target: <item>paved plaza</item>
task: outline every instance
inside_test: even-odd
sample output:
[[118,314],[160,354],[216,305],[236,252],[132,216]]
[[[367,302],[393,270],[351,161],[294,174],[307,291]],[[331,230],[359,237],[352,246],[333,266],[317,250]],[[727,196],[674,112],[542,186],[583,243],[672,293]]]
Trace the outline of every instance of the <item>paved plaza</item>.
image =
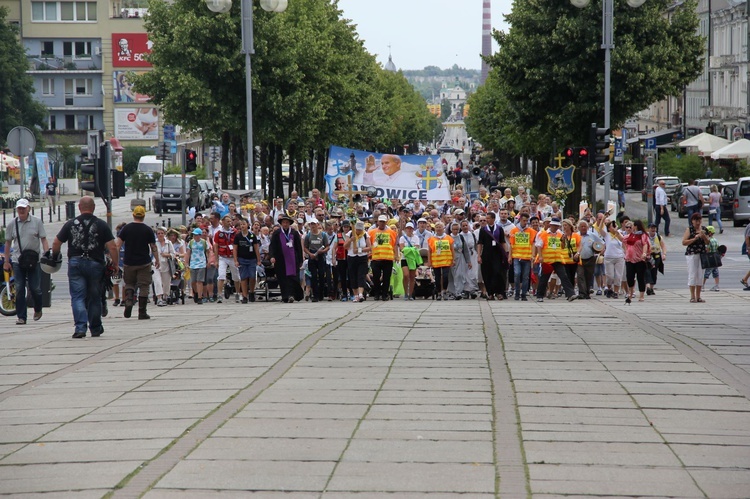
[[18,497],[180,497],[391,498],[616,496],[749,497],[750,488],[750,293],[739,290],[708,294],[706,304],[688,304],[687,290],[658,290],[656,298],[628,306],[621,300],[518,302],[402,302],[182,305],[153,309],[150,322],[121,318],[121,308],[112,309],[103,337],[73,340],[69,303],[58,302],[38,321],[19,328],[10,318],[0,319],[0,494]]

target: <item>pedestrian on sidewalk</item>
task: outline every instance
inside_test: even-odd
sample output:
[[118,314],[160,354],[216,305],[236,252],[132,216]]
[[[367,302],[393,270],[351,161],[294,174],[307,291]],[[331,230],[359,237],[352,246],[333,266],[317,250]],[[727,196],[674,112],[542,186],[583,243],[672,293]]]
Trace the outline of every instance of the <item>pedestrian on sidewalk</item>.
[[30,214],[29,201],[24,198],[17,200],[16,207],[17,215],[6,228],[6,240],[4,250],[4,262],[3,266],[6,271],[12,270],[15,278],[15,286],[17,325],[27,324],[27,305],[26,292],[27,284],[33,297],[34,305],[34,321],[39,320],[42,316],[42,294],[40,282],[41,270],[39,263],[40,245],[45,253],[49,248],[44,225],[42,220]]
[[274,266],[279,285],[283,303],[291,303],[295,300],[300,301],[305,297],[300,282],[299,272],[302,267],[303,259],[301,236],[297,230],[290,228],[294,220],[286,214],[279,217],[281,228],[275,231],[271,236],[269,251],[271,258],[271,262]]
[[148,296],[152,281],[152,259],[155,258],[154,267],[158,272],[160,265],[154,231],[144,223],[146,212],[144,206],[136,206],[132,213],[133,221],[125,226],[117,235],[117,243],[118,249],[124,242],[125,248],[123,260],[124,264],[123,280],[125,284],[124,293],[125,306],[124,317],[130,318],[134,304],[136,287],[138,290],[139,320],[151,319],[147,312]]
[[664,229],[663,233],[668,238],[670,234],[670,225],[671,221],[668,203],[668,197],[665,189],[666,183],[664,180],[660,180],[655,191],[655,196],[654,200],[655,206],[655,222],[657,231],[658,233],[659,226],[662,220],[664,220]]
[[705,301],[701,297],[702,284],[700,279],[701,269],[700,255],[706,252],[709,241],[709,237],[706,228],[701,226],[702,216],[700,212],[695,212],[690,218],[690,225],[684,233],[682,243],[686,248],[685,254],[686,256],[688,276],[688,284],[690,291],[690,303],[702,303]]
[[[88,327],[92,337],[102,336],[104,329],[102,323],[102,286],[105,270],[105,252],[108,253],[112,262],[118,262],[118,249],[111,230],[106,222],[94,216],[95,202],[91,196],[83,196],[78,203],[79,216],[65,223],[53,242],[52,251],[54,260],[59,255],[62,244],[67,242],[68,256],[68,276],[72,310],[75,327],[73,338],[84,338]],[[117,270],[112,267],[111,272]]]

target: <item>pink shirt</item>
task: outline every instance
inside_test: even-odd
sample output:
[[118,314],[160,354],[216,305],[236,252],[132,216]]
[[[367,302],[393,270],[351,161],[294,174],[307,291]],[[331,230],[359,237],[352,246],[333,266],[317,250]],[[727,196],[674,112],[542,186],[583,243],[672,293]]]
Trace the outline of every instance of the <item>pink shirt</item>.
[[632,233],[624,239],[625,253],[625,261],[628,262],[635,263],[646,260],[645,259],[642,254],[650,255],[650,245],[648,235],[643,233],[640,234]]

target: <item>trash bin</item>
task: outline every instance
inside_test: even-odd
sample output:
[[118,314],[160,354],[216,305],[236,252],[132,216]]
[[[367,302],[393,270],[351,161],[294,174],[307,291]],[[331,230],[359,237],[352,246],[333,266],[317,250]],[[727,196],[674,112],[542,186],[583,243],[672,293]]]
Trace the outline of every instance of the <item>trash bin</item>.
[[68,220],[72,219],[76,217],[75,210],[76,201],[66,201],[65,204],[66,216],[66,220]]

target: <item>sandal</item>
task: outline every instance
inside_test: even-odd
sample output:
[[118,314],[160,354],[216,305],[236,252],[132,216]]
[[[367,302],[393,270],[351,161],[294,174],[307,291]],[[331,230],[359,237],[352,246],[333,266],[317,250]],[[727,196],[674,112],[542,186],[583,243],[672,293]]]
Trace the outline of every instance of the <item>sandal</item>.
[[748,287],[748,283],[747,280],[743,279],[740,279],[740,282],[743,286]]
[[691,298],[690,301],[690,303],[694,303],[696,302],[695,298]]
[[704,302],[706,301],[701,298],[700,298],[696,300],[696,302],[701,303],[706,303]]

